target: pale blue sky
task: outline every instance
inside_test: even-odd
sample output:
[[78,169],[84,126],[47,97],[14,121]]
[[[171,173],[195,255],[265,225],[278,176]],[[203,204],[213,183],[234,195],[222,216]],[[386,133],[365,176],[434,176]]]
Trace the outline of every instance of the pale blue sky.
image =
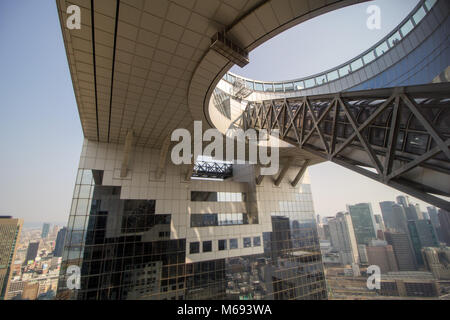
[[[0,151],[0,214],[7,214],[23,218],[28,222],[39,222],[66,223],[68,217],[75,178],[83,137],[57,15],[55,0],[0,0],[0,7]],[[349,59],[373,44],[392,29],[416,4],[418,0],[378,0],[348,8],[316,18],[284,33],[251,52],[251,63],[244,69],[233,70],[245,76],[266,80],[276,80],[300,77],[322,71]],[[378,201],[394,199],[398,192],[332,164],[327,163],[312,167],[310,171],[316,212],[324,217],[345,209],[345,204],[371,201],[375,212],[379,212]],[[382,30],[373,31],[366,29],[366,9],[369,4],[377,4],[381,8]]]

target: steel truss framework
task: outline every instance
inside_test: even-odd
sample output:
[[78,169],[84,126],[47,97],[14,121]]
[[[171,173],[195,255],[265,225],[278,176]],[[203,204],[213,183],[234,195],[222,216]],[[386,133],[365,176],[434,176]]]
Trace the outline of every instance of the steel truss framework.
[[450,203],[436,195],[450,197],[450,83],[441,83],[428,85],[380,89],[304,97],[289,98],[258,102],[249,102],[240,120],[240,125],[245,129],[252,128],[256,129],[279,130],[281,139],[322,158],[331,161],[444,209],[450,210]]
[[232,177],[233,173],[232,164],[213,162],[199,161],[195,163],[192,174],[192,177],[206,178],[225,179]]

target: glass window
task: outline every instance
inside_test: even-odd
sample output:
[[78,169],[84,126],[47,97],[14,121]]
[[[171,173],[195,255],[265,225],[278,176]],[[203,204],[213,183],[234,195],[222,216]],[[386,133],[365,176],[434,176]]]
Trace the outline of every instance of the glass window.
[[375,55],[374,51],[370,51],[370,52],[366,54],[363,58],[365,64],[367,64],[373,61],[374,59],[375,61]]
[[305,80],[305,88],[309,88],[315,86],[315,80],[314,78],[312,79]]
[[340,77],[346,76],[346,75],[350,73],[350,65],[347,65],[339,69],[339,73]]
[[293,83],[289,82],[291,83],[284,83],[284,90],[287,91],[292,91],[294,90],[294,86]]
[[274,84],[275,92],[283,92],[283,84]]
[[251,238],[249,237],[245,237],[243,238],[243,242],[244,248],[246,248],[251,247]]
[[389,42],[390,47],[393,47],[399,43],[401,39],[400,33],[398,31],[388,39],[388,44]]
[[254,90],[254,83],[251,81],[246,81],[245,84],[246,84],[246,88],[253,90]]
[[384,42],[378,46],[375,51],[376,51],[377,56],[379,57],[389,50],[389,48],[386,42]]
[[269,92],[273,92],[273,85],[271,84],[265,83],[264,86],[264,91]]
[[228,75],[228,80],[230,83],[234,83],[235,81],[235,77],[233,75],[229,74]]
[[255,90],[259,91],[263,91],[263,84],[261,83],[255,82]]
[[363,66],[363,63],[361,59],[358,59],[354,61],[351,64],[351,70],[354,71],[358,70],[359,69]]
[[90,185],[92,181],[92,171],[90,170],[84,170],[83,173],[81,184],[86,184]]
[[416,25],[421,21],[426,14],[425,10],[422,6],[413,16],[414,21]]
[[200,252],[200,243],[198,242],[191,242],[190,245],[190,254],[195,254]]
[[327,82],[326,75],[323,75],[316,77],[316,81],[317,85],[321,85],[326,83]]
[[414,28],[413,24],[411,20],[409,20],[400,28],[402,29],[400,29],[403,36],[405,36]]
[[425,3],[425,5],[429,11],[433,6],[434,6],[437,0],[426,0]]
[[305,88],[304,85],[303,81],[297,81],[299,82],[295,82],[294,85],[294,89],[297,90],[301,90]]
[[203,241],[202,246],[203,248],[203,252],[211,252],[212,250],[212,241]]
[[91,186],[89,185],[81,185],[80,187],[79,198],[90,198],[90,192]]
[[253,237],[253,246],[260,246],[261,244],[261,240],[259,236],[255,236],[257,237]]
[[227,249],[227,241],[225,240],[218,240],[218,247],[219,251],[222,251]]
[[78,202],[76,212],[77,215],[85,215],[87,211],[87,208],[89,200],[87,199],[79,199]]
[[229,245],[230,249],[237,249],[238,247],[238,239],[230,239],[229,241]]
[[338,71],[336,70],[331,72],[330,71],[327,75],[328,79],[328,81],[332,81],[337,79],[339,78]]

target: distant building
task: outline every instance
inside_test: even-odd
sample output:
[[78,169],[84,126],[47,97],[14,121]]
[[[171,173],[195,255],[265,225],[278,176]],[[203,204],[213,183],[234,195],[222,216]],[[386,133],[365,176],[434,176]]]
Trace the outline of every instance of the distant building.
[[352,222],[356,238],[358,244],[368,244],[372,239],[376,239],[376,224],[375,220],[370,203],[361,203],[354,205],[348,205],[348,211],[351,217]]
[[381,215],[377,214],[374,215],[376,225],[376,229],[377,231],[379,230],[383,231],[385,230],[385,226],[382,218]]
[[385,241],[381,241],[372,241],[371,244],[366,247],[368,262],[369,265],[375,265],[379,266],[382,273],[385,273],[393,271],[398,271],[398,268],[393,249],[392,245],[388,245]]
[[443,236],[441,231],[441,227],[439,219],[438,210],[436,207],[427,207],[427,209],[428,217],[436,231],[439,241],[444,242]]
[[385,227],[388,228],[394,228],[395,222],[394,224],[393,217],[393,205],[395,205],[395,202],[391,201],[384,201],[379,203]]
[[414,221],[408,221],[408,227],[411,240],[414,251],[418,265],[423,265],[424,263],[421,252],[422,248],[429,247],[439,247],[439,245],[435,231],[430,221],[431,220],[418,220]]
[[431,273],[427,272],[390,272],[386,274],[381,275],[381,287],[380,294],[383,296],[414,297],[430,298],[439,296],[439,287],[438,283]]
[[25,283],[24,286],[22,294],[22,300],[35,300],[37,297],[39,293],[39,283],[37,282],[33,282],[35,283]]
[[9,289],[10,281],[12,273],[12,266],[15,260],[16,251],[17,247],[17,242],[19,238],[23,223],[22,219],[14,219],[9,216],[0,216],[0,300],[5,299]]
[[27,251],[26,256],[24,263],[25,265],[31,260],[35,260],[39,250],[40,242],[33,242],[29,243]]
[[342,265],[351,265],[355,263],[359,263],[359,260],[357,244],[353,227],[352,220],[349,214],[340,212],[336,216],[336,218],[328,221],[329,228],[333,246],[334,249],[339,252],[340,257]]
[[404,206],[391,201],[379,202],[384,222],[384,225],[386,229],[398,231],[402,231],[407,232],[407,220],[405,211]]
[[447,211],[439,208],[438,215],[440,226],[442,237],[442,241],[448,246],[450,246],[450,212]]
[[41,236],[42,239],[44,239],[48,237],[50,228],[50,224],[48,223],[44,223],[43,226]]
[[436,279],[443,280],[450,280],[450,247],[443,247],[437,248],[431,247],[427,247],[422,249],[422,253],[425,267],[431,272],[432,272]]
[[358,253],[360,261],[360,263],[364,265],[368,264],[368,258],[367,254],[366,245],[362,244],[358,244]]
[[393,247],[394,253],[397,263],[397,265],[400,271],[413,271],[417,269],[416,262],[412,245],[409,238],[409,234],[402,232],[386,232],[384,233],[387,243]]
[[61,229],[60,229],[57,236],[56,240],[55,247],[53,254],[54,257],[61,257],[63,252],[64,244],[67,232],[67,228],[65,227]]

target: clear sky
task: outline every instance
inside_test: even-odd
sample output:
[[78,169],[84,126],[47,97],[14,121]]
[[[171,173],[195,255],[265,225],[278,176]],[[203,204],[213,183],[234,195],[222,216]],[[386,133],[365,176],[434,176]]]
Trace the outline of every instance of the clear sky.
[[[24,218],[26,222],[47,222],[63,224],[67,222],[83,136],[73,91],[54,0],[0,0],[0,150],[0,215],[6,214]],[[391,30],[416,4],[417,0],[380,0],[355,6],[322,16],[292,29],[254,50],[251,54],[251,63],[244,69],[233,70],[245,76],[263,80],[279,80],[304,76],[325,70],[349,59],[363,51]],[[316,212],[322,216],[333,215],[338,211],[345,210],[345,205],[360,202],[371,202],[375,212],[379,212],[378,201],[394,199],[398,192],[333,164],[325,163],[310,168]],[[366,9],[369,4],[377,4],[381,7],[382,30],[371,31],[366,28]]]

